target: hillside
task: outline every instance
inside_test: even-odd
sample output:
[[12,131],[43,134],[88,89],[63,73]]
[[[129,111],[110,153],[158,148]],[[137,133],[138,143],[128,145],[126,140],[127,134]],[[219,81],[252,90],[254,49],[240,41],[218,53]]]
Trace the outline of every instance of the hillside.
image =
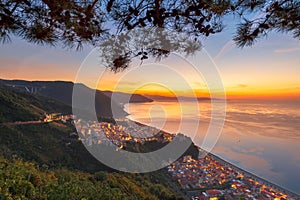
[[149,200],[164,199],[184,199],[177,196],[169,190],[159,184],[152,184],[147,177],[141,177],[134,175],[127,177],[125,175],[114,173],[98,172],[93,174],[82,172],[65,170],[60,169],[54,170],[49,170],[45,167],[39,167],[33,163],[29,162],[25,162],[20,159],[7,160],[0,156],[0,199],[54,199],[100,199],[104,200],[109,199],[145,199]]
[[14,89],[0,84],[0,123],[2,122],[23,121],[38,120],[43,116],[45,112],[50,113],[54,112],[71,113],[71,107],[64,104],[58,101],[37,95],[32,95],[29,93]]
[[68,114],[72,112],[70,107],[59,102],[42,96],[29,94],[29,93],[14,89],[6,86],[0,85],[0,128],[1,132],[0,137],[1,144],[0,147],[1,153],[8,157],[10,157],[15,154],[25,159],[48,165],[53,167],[59,165],[81,170],[87,170],[94,171],[102,169],[108,169],[91,156],[80,142],[75,138],[70,137],[70,133],[76,130],[70,122],[64,124],[60,122],[37,124],[19,125],[13,126],[4,124],[7,122],[24,121],[39,120],[44,117],[44,113],[60,112]]
[[[164,170],[142,175],[118,173],[104,165],[94,158],[85,148],[76,135],[70,133],[75,132],[74,127],[71,122],[53,122],[48,123],[21,125],[14,125],[0,124],[0,128],[1,132],[0,137],[0,183],[0,187],[4,192],[0,199],[11,197],[25,199],[39,199],[41,194],[43,199],[71,199],[75,197],[87,198],[93,196],[102,199],[110,199],[109,195],[113,195],[117,198],[140,199],[183,199],[179,195],[169,189],[177,187],[168,176]],[[33,120],[37,120],[42,116],[44,112],[51,112],[68,111],[70,107],[50,99],[43,96],[35,95],[5,86],[0,86],[0,97],[1,105],[6,105],[0,107],[1,122]],[[97,181],[102,178],[104,173],[109,181]],[[41,180],[41,185],[37,185],[37,180]],[[105,188],[101,187],[105,184]]]
[[[54,99],[69,106],[72,106],[72,96],[74,83],[70,82],[62,81],[35,81],[13,80],[6,80],[0,79],[0,84],[2,84],[13,88],[17,88],[28,93],[37,94]],[[107,117],[112,117],[112,112],[111,107],[114,106],[114,113],[115,117],[123,117],[127,115],[127,114],[119,104],[111,101],[110,97],[109,97],[97,89],[95,95],[95,109],[98,116]],[[95,92],[95,91],[82,84],[77,84],[77,87],[83,95],[90,95]],[[86,109],[84,108],[77,108],[80,109]]]

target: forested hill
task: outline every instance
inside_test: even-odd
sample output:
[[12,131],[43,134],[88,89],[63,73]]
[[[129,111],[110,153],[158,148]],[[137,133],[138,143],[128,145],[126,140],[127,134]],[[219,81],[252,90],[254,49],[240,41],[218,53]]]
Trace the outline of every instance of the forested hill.
[[[69,106],[72,106],[72,97],[74,84],[73,82],[59,81],[36,81],[14,80],[8,80],[0,79],[0,84],[1,84],[27,92],[33,94],[37,94],[54,99]],[[111,101],[110,97],[96,89],[95,98],[95,109],[98,116],[107,117],[112,117],[112,105],[114,108],[114,113],[115,117],[123,117],[127,115],[127,114],[119,104]],[[79,84],[75,83],[77,84],[77,88],[83,95],[87,95],[94,94],[95,90],[88,87],[83,84]],[[79,109],[84,109],[83,107]]]
[[27,92],[22,91],[18,89],[14,89],[10,87],[0,84],[0,122],[28,121],[33,120],[38,120],[42,118],[45,113],[62,112],[60,113],[70,114],[72,111],[71,107],[56,100],[44,97],[40,95],[33,95]]
[[6,86],[0,85],[0,128],[1,132],[0,137],[0,145],[1,153],[8,157],[15,155],[22,157],[23,159],[32,161],[50,166],[63,166],[81,170],[91,170],[107,169],[91,156],[79,141],[75,138],[70,137],[70,133],[75,132],[75,130],[71,122],[63,123],[59,122],[21,125],[7,125],[8,122],[38,121],[44,119],[44,113],[51,113],[56,112],[70,114],[71,112],[71,107],[60,102],[40,95],[35,95]]

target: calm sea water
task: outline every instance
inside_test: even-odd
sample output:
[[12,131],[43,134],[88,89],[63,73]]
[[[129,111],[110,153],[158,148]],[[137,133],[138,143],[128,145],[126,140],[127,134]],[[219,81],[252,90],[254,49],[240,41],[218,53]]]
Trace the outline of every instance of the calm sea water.
[[[263,178],[297,193],[300,193],[300,101],[266,101],[232,100],[227,102],[225,123],[218,140],[211,153],[219,155],[222,158],[238,166]],[[191,137],[196,144],[201,146],[204,138],[207,133],[208,127],[211,117],[211,106],[209,101],[204,101],[197,103],[200,110],[195,109],[195,104],[190,102],[179,103],[173,102],[154,101],[150,103],[126,104],[124,109],[130,114],[128,118],[159,128],[172,133],[176,133],[180,132]],[[197,122],[200,122],[198,127]]]

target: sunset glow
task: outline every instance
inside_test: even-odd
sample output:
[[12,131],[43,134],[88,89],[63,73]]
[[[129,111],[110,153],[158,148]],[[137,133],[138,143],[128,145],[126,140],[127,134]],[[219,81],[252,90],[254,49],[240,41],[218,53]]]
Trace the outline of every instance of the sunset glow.
[[[239,49],[235,47],[233,42],[224,40],[224,35],[207,40],[205,46],[206,50],[211,56],[218,69],[223,82],[227,97],[231,99],[300,99],[300,85],[299,78],[300,70],[299,66],[300,60],[299,53],[300,46],[299,42],[286,35],[279,35],[275,34],[268,39],[259,42],[254,46],[250,48]],[[1,49],[0,72],[0,78],[7,79],[42,80],[56,80],[75,81],[77,71],[91,49],[87,48],[82,52],[70,51],[54,48],[46,48],[30,44],[23,41],[16,40],[13,44],[4,44]],[[162,70],[146,70],[144,69],[139,72],[124,76],[128,71],[121,72],[116,74],[102,68],[95,68],[95,72],[105,71],[105,76],[99,78],[97,89],[104,90],[113,90],[131,93],[168,96],[187,96],[208,97],[215,92],[213,88],[208,89],[206,85],[205,80],[192,70],[190,66],[178,66],[178,60],[172,63],[168,63],[171,67],[178,68],[183,75],[187,80],[180,81],[188,83],[184,86],[178,82],[180,77],[176,75],[172,76],[166,71]],[[169,88],[150,83],[156,80],[164,80],[167,75]],[[92,80],[87,76],[83,82],[87,85],[94,88],[92,83],[88,81]],[[90,65],[99,65],[99,60],[95,59]]]

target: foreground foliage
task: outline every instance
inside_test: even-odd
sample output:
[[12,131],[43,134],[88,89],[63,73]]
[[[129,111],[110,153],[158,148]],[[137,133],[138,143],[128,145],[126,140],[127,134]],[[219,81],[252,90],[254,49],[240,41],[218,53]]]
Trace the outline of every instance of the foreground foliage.
[[[20,159],[8,160],[0,156],[0,199],[82,199],[162,199],[177,199],[177,197],[164,187],[158,184],[154,185],[144,178],[138,179],[131,179],[123,175],[115,173],[98,172],[93,174],[76,171],[71,171],[66,169],[52,170],[48,170],[42,167],[37,166],[31,162],[25,162]],[[142,182],[144,184],[137,184]]]

